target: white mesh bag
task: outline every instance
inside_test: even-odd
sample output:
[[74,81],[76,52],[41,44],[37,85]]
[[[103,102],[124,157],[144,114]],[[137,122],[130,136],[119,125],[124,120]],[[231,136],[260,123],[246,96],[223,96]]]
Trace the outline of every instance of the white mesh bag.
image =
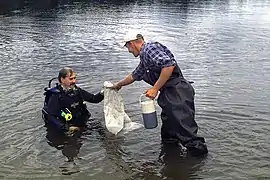
[[104,90],[104,110],[105,124],[107,129],[112,133],[116,135],[117,134],[123,129],[124,132],[128,132],[135,129],[142,127],[142,125],[141,124],[132,122],[128,115],[125,112],[124,108],[124,104],[122,96],[115,90],[108,88],[109,87],[113,85],[111,82],[105,80],[104,85],[105,89]]

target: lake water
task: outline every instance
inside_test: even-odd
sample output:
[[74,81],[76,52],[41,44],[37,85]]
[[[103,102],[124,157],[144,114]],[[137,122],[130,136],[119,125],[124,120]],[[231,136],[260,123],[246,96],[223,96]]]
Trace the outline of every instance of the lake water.
[[[270,179],[270,89],[270,2],[261,0],[241,1],[234,0],[216,1],[198,1],[151,1],[104,1],[100,2],[88,1],[64,2],[44,1],[34,4],[20,2],[18,6],[13,2],[16,9],[3,11],[0,17],[0,80],[1,84],[0,93],[0,128],[0,179],[53,179],[138,180],[142,179],[153,180],[166,179],[170,180],[207,179],[211,180],[238,179]],[[202,159],[181,157],[178,150],[172,147],[162,147],[160,141],[160,132],[161,122],[159,117],[159,126],[151,131],[141,128],[128,133],[121,133],[116,137],[107,132],[104,126],[103,103],[87,105],[92,114],[91,127],[78,139],[60,139],[46,131],[41,116],[41,110],[43,103],[43,88],[46,87],[50,78],[57,76],[59,68],[70,65],[77,73],[79,85],[90,92],[98,92],[105,81],[109,80],[114,82],[124,77],[136,67],[139,61],[119,45],[128,28],[139,28],[147,41],[159,41],[172,50],[186,79],[193,81],[196,92],[196,120],[200,128],[199,135],[205,137],[209,150],[208,156]],[[124,98],[126,112],[134,122],[143,123],[138,99],[142,92],[150,86],[143,82],[136,82],[129,86],[122,88],[120,92]],[[73,162],[68,162],[66,157],[76,157]],[[161,108],[157,107],[159,113]]]

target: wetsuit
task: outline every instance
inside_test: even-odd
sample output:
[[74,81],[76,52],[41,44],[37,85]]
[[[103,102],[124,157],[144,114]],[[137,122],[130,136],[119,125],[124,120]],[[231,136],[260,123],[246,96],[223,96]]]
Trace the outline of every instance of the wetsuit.
[[[103,94],[99,93],[94,95],[94,94],[88,92],[76,86],[73,89],[65,90],[60,86],[58,84],[57,89],[54,93],[53,92],[49,100],[47,106],[44,106],[46,123],[47,123],[62,131],[66,132],[70,126],[77,126],[79,127],[84,126],[87,121],[91,115],[87,109],[86,104],[83,102],[86,101],[92,103],[97,103],[101,102],[104,98]],[[66,113],[70,112],[72,116],[72,119],[68,121],[61,115],[63,110]]]

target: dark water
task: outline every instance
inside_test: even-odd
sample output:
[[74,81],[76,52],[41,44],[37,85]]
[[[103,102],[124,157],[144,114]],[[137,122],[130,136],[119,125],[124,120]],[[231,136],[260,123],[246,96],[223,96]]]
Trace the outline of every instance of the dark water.
[[[182,2],[146,1],[133,1],[125,2],[113,1],[93,2],[83,1],[71,3],[70,1],[57,3],[50,1],[34,4],[23,2],[1,5],[2,13],[0,20],[0,54],[1,64],[0,79],[1,85],[0,114],[0,175],[1,179],[94,179],[98,180],[113,179],[144,179],[151,180],[166,179],[170,180],[205,179],[270,179],[270,140],[270,93],[269,88],[270,80],[270,1],[186,1]],[[205,159],[187,158],[180,158],[178,149],[160,146],[160,118],[158,127],[152,130],[141,129],[114,137],[104,129],[103,104],[87,104],[92,114],[92,129],[87,130],[79,139],[63,139],[45,130],[41,116],[41,110],[43,102],[43,89],[47,84],[49,79],[57,75],[59,68],[70,65],[77,72],[80,85],[91,92],[98,92],[105,80],[117,81],[134,69],[139,61],[119,45],[126,30],[133,27],[141,29],[146,40],[158,41],[166,45],[173,51],[186,78],[195,82],[196,96],[196,120],[200,127],[199,134],[206,138],[210,153]],[[140,94],[149,86],[142,82],[137,82],[121,90],[126,106],[126,111],[133,121],[141,123],[141,113],[138,101]],[[77,157],[73,162],[66,162],[67,158]]]

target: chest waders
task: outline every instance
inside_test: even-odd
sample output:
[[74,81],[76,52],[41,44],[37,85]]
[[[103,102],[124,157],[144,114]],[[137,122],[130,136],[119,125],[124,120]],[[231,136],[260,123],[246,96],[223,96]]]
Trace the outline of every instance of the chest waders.
[[[161,117],[162,122],[161,133],[161,137],[163,142],[169,141],[178,142],[187,147],[188,151],[190,150],[196,154],[204,154],[208,152],[205,142],[204,137],[197,137],[198,126],[195,120],[195,114],[194,97],[195,93],[194,89],[189,82],[185,80],[178,65],[176,65],[172,74],[170,78],[160,90],[160,93],[158,99],[158,105],[162,108]],[[158,79],[160,75],[160,71],[153,69],[146,71],[146,72],[143,80],[153,86]]]

